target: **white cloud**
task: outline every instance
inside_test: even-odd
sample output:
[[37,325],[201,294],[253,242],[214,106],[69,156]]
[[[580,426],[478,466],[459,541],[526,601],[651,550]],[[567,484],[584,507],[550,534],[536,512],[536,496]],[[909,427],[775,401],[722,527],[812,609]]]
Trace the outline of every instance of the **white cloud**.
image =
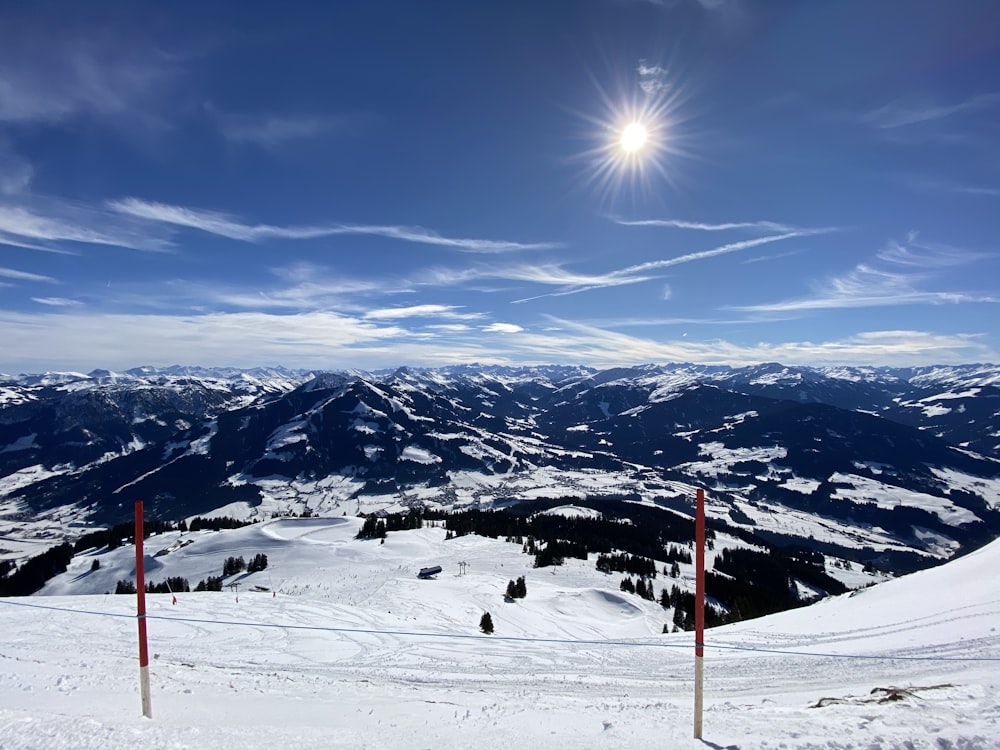
[[[922,289],[921,285],[933,280],[932,270],[964,264],[987,257],[945,246],[917,242],[916,233],[911,233],[908,239],[909,247],[892,240],[875,257],[883,266],[861,263],[847,273],[831,277],[814,284],[811,295],[777,302],[733,307],[729,309],[751,312],[789,312],[828,309],[840,309],[934,304],[981,303],[995,303],[1000,301],[996,295],[965,291],[935,291]],[[899,272],[898,267],[907,269]]]
[[183,207],[130,197],[108,202],[108,207],[119,213],[146,220],[194,229],[240,241],[258,242],[270,239],[312,239],[342,235],[361,235],[378,236],[423,244],[449,247],[468,252],[481,253],[496,253],[523,250],[547,249],[562,246],[558,243],[523,243],[509,241],[445,237],[429,229],[409,226],[336,224],[309,226],[278,226],[262,224],[248,224],[224,213]]
[[598,289],[644,282],[658,277],[649,272],[745,250],[774,242],[832,231],[832,229],[800,230],[736,242],[667,259],[646,262],[603,274],[586,276],[571,274],[556,266],[533,267],[522,269],[531,272],[525,275],[525,280],[560,284],[564,287],[557,291],[514,300],[515,303],[523,303],[544,297],[573,295]]
[[52,307],[80,307],[83,303],[77,300],[55,297],[32,297],[31,299],[36,303]]
[[0,245],[4,245],[12,247],[17,247],[56,254],[73,255],[74,252],[67,250],[44,246],[15,237],[0,232]]
[[786,224],[768,221],[710,223],[696,222],[673,219],[650,219],[646,220],[615,220],[618,225],[629,226],[662,227],[706,231],[749,230],[786,233],[800,231],[808,231]]
[[521,361],[525,359],[525,350],[537,356],[530,361],[545,362],[574,362],[600,367],[657,362],[697,362],[707,364],[743,365],[777,361],[789,364],[813,365],[836,364],[903,366],[930,364],[964,363],[971,361],[996,361],[999,354],[980,342],[977,334],[945,334],[917,331],[870,331],[822,342],[798,341],[742,345],[720,339],[695,341],[683,336],[676,340],[654,341],[571,321],[553,318],[560,328],[556,336],[520,334],[517,338]]
[[482,313],[476,313],[460,312],[461,307],[435,304],[425,304],[405,307],[383,308],[368,311],[362,316],[367,319],[386,320],[403,319],[417,317],[435,317],[448,319],[473,320],[484,317]]
[[639,77],[639,85],[642,91],[649,96],[654,96],[659,94],[669,88],[668,77],[668,70],[664,67],[655,64],[651,65],[644,60],[641,60],[636,70]]
[[524,328],[515,324],[497,322],[481,328],[484,332],[510,334],[518,333],[524,330]]
[[0,277],[21,281],[52,283],[57,283],[57,280],[49,276],[20,271],[4,267],[0,267]]
[[867,113],[862,117],[862,121],[879,129],[890,129],[944,119],[959,113],[989,109],[1000,103],[1000,92],[991,92],[974,96],[952,104],[941,104],[931,101],[911,101],[897,100]]
[[801,250],[790,250],[792,251],[771,253],[745,259],[740,262],[743,264],[753,264],[763,262],[769,262],[795,256],[800,254]]
[[3,370],[33,371],[101,368],[122,369],[142,364],[163,365],[183,363],[250,367],[268,363],[307,368],[378,368],[398,366],[402,362],[425,366],[479,362],[505,364],[578,363],[600,367],[658,362],[694,361],[709,364],[747,364],[769,361],[804,364],[912,365],[996,360],[1000,357],[974,334],[909,331],[871,331],[822,342],[798,341],[743,345],[719,339],[697,341],[683,335],[670,341],[643,338],[572,321],[552,318],[549,325],[530,333],[518,324],[496,323],[476,330],[460,325],[433,326],[431,337],[394,325],[385,326],[351,316],[322,312],[294,315],[251,313],[196,315],[114,315],[54,312],[35,315],[0,311],[0,351],[4,352]]
[[627,274],[668,267],[737,252],[775,242],[821,233],[833,230],[800,230],[731,243],[702,251],[698,251],[673,258],[647,262],[629,267],[619,272]]
[[118,315],[49,313],[36,315],[0,311],[0,346],[5,352],[5,366],[36,363],[43,367],[128,367],[143,363],[165,365],[175,361],[252,367],[252,363],[289,363],[293,366],[335,366],[349,355],[353,346],[374,344],[389,339],[396,341],[407,336],[406,330],[393,326],[380,326],[343,315],[321,312],[293,315],[272,315],[261,313],[242,313],[195,315]]
[[41,246],[37,242],[66,242],[105,245],[152,251],[172,250],[172,243],[129,220],[80,204],[37,196],[27,196],[19,204],[0,204],[0,243],[55,252],[60,249]]
[[875,255],[878,259],[888,263],[909,267],[932,269],[962,265],[988,258],[986,254],[976,253],[946,245],[920,241],[917,232],[911,232],[905,245],[891,239],[884,248]]
[[462,333],[472,330],[471,326],[459,323],[453,324],[433,324],[425,326],[428,329],[438,331],[445,333]]

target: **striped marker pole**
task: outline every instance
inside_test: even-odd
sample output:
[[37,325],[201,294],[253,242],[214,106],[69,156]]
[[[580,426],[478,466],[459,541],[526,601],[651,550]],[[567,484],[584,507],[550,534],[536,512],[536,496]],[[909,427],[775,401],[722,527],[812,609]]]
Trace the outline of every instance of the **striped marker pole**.
[[705,555],[705,522],[704,489],[697,489],[695,533],[696,561],[695,624],[695,684],[694,707],[694,739],[702,739],[703,689],[704,677],[703,668],[704,646]]
[[140,687],[143,717],[152,718],[149,672],[148,665],[149,661],[148,654],[144,574],[144,558],[143,543],[144,539],[143,516],[143,504],[141,500],[135,503],[135,538],[136,570],[137,614],[139,649]]

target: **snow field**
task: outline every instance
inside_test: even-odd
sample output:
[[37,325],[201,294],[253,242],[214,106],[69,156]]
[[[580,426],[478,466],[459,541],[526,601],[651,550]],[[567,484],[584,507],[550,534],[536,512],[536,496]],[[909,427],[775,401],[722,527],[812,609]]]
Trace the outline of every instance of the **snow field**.
[[[385,542],[354,540],[360,519],[282,519],[233,531],[187,534],[194,542],[157,558],[154,553],[177,542],[177,533],[147,539],[153,581],[180,574],[191,581],[220,573],[225,556],[267,553],[269,569],[243,578],[238,603],[234,591],[210,593],[147,596],[154,720],[139,718],[134,597],[105,595],[106,584],[128,576],[135,564],[131,547],[83,556],[36,597],[0,601],[0,748],[30,748],[269,748],[701,748],[855,750],[881,748],[985,750],[1000,747],[1000,578],[1000,542],[946,565],[790,612],[707,631],[705,743],[692,740],[693,634],[658,635],[667,614],[658,605],[617,591],[621,574],[606,576],[580,560],[560,568],[535,570],[519,546],[473,536],[445,540],[442,528],[391,533]],[[528,598],[505,604],[502,597],[507,580],[526,575]],[[873,688],[910,688],[901,701],[878,703]],[[493,637],[479,635],[478,619],[488,609],[497,628]],[[437,580],[417,580],[416,570],[432,563],[445,568]],[[980,661],[923,661],[905,657],[975,658]],[[255,584],[278,589],[277,596],[248,590]],[[88,557],[101,558],[101,570],[90,573]]]

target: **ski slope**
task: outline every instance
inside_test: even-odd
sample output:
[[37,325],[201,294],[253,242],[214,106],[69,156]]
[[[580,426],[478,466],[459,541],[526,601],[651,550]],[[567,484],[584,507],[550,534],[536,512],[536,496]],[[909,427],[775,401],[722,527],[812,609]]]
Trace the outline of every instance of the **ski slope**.
[[[812,748],[818,750],[1000,748],[1000,542],[946,565],[790,612],[711,630],[706,634],[704,742],[692,739],[693,636],[687,633],[659,634],[669,615],[654,603],[617,591],[621,575],[604,576],[582,560],[536,571],[518,545],[472,536],[446,540],[443,528],[391,533],[384,544],[353,539],[361,522],[355,518],[281,519],[237,530],[183,535],[159,535],[146,540],[147,578],[218,576],[225,556],[268,554],[268,569],[243,578],[237,590],[148,597],[153,720],[141,718],[136,651],[135,597],[104,594],[135,568],[133,548],[89,552],[33,598],[0,600],[0,749],[35,748],[301,748]],[[506,582],[524,574],[528,598],[504,603]],[[497,631],[486,637],[477,628],[482,611],[490,611]],[[418,569],[434,563],[445,569],[435,580],[417,580]]]

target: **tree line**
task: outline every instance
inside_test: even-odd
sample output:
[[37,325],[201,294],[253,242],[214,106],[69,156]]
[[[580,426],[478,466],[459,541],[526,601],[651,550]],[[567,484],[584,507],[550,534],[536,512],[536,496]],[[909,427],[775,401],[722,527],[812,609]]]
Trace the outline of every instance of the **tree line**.
[[388,532],[418,529],[423,527],[424,517],[417,511],[405,513],[372,515],[366,516],[361,529],[355,537],[361,539],[384,539]]

